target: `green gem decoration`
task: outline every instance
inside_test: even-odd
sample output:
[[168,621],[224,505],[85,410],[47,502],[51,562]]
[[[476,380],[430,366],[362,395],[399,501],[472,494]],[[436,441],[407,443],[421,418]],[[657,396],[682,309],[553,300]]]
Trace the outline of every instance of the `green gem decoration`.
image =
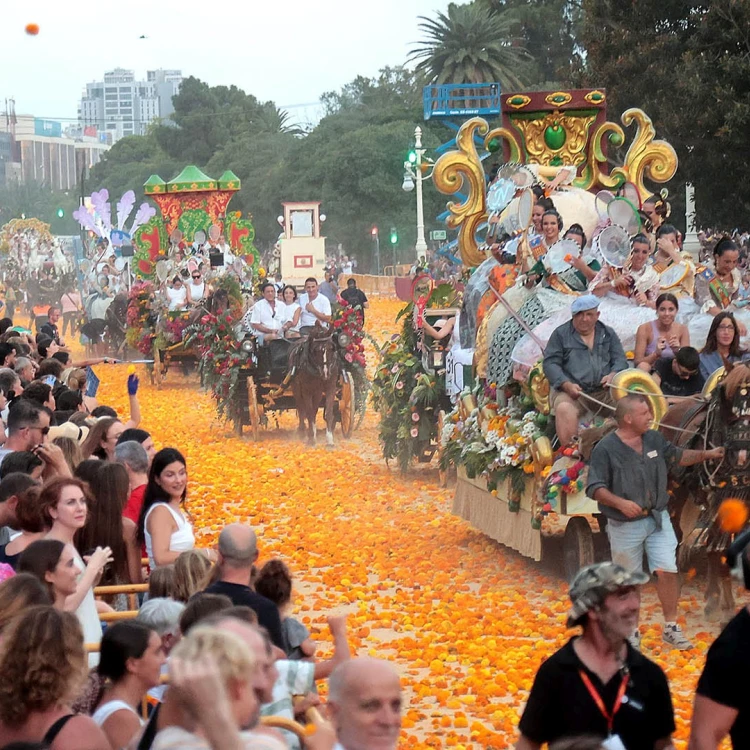
[[555,156],[550,159],[550,165],[553,166],[561,166],[565,163],[561,156],[557,155],[559,156]]
[[487,145],[487,150],[491,153],[496,153],[500,148],[500,142],[498,138],[494,137],[490,139]]
[[565,103],[568,99],[568,97],[563,94],[558,94],[558,95],[551,97],[551,102],[555,104],[560,104]]
[[514,96],[509,100],[509,104],[514,105],[519,105],[523,104],[525,100],[522,96]]
[[614,132],[610,132],[609,137],[609,141],[612,146],[617,147],[621,146],[624,142],[624,138],[618,133]]
[[563,127],[557,121],[545,128],[544,135],[544,140],[546,145],[552,150],[556,151],[561,149],[565,144],[567,137],[566,133]]
[[598,92],[595,92],[590,95],[590,100],[594,103],[598,103],[602,102],[604,98],[602,94]]

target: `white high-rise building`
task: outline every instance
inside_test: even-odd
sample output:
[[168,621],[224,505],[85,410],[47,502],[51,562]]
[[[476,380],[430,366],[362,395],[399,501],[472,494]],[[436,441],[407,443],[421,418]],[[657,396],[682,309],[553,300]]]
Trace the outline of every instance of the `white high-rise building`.
[[166,119],[173,112],[172,97],[178,93],[182,77],[181,70],[164,70],[148,71],[146,81],[136,81],[134,71],[118,68],[104,74],[104,80],[86,84],[86,91],[79,104],[78,116],[81,129],[96,128],[99,133],[106,133],[112,143],[126,136],[145,134],[150,124],[157,119]]

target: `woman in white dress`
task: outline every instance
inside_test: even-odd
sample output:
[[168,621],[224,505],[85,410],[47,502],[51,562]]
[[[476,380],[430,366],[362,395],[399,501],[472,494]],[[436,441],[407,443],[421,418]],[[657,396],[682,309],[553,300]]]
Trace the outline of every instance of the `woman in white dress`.
[[187,304],[187,290],[180,275],[175,275],[171,282],[171,286],[167,286],[166,291],[169,302],[169,311],[183,310]]
[[[75,549],[74,539],[76,532],[86,524],[88,513],[88,500],[84,484],[76,478],[57,477],[50,480],[44,485],[39,498],[40,509],[43,517],[51,526],[46,539],[55,539],[74,548],[74,564],[77,570],[77,584],[75,593],[65,603],[65,608],[70,611],[74,611],[81,624],[86,643],[100,643],[102,632],[98,611],[100,607],[103,611],[110,609],[103,603],[97,604],[94,598],[93,589],[101,576],[104,567],[112,561],[112,550],[108,547],[98,547],[90,553],[86,563]],[[93,652],[89,657],[89,665],[94,666],[98,663],[99,655]]]
[[[195,540],[192,524],[184,508],[187,491],[187,472],[186,461],[180,452],[173,448],[164,448],[155,455],[151,466],[138,526],[138,540],[145,544],[151,570],[156,567],[174,563],[180,553],[195,548]],[[215,559],[214,551],[205,549],[204,552],[209,559]]]
[[301,314],[301,308],[297,301],[297,293],[294,287],[290,285],[283,286],[281,295],[284,304],[281,307],[284,336],[288,339],[295,338],[299,338],[299,322]]
[[198,303],[202,301],[206,295],[206,285],[201,270],[195,267],[191,272],[191,280],[187,287],[187,302],[190,304]]

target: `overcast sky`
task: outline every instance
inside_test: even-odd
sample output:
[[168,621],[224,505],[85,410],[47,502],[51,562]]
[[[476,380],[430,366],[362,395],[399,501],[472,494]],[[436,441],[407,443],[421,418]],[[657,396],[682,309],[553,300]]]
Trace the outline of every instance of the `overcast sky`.
[[[4,98],[15,97],[17,113],[75,121],[78,102],[87,81],[101,80],[103,73],[116,67],[134,69],[138,78],[145,78],[145,70],[160,68],[181,69],[184,75],[194,75],[212,85],[234,84],[262,100],[274,100],[279,106],[287,106],[296,120],[315,119],[315,103],[323,92],[339,88],[359,74],[372,77],[383,66],[403,64],[412,42],[419,40],[418,17],[446,9],[449,0],[319,0],[315,3],[308,0],[218,0],[110,0],[106,2],[63,3],[58,0],[5,0],[1,11],[3,34],[0,43],[0,111],[4,110]],[[23,31],[28,23],[38,23],[41,32],[31,37]]]

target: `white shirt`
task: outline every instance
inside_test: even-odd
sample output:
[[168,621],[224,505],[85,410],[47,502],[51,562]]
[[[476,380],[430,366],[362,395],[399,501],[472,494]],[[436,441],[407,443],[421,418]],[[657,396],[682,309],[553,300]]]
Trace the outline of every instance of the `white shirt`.
[[194,549],[195,543],[195,539],[192,526],[182,513],[174,510],[169,504],[162,502],[157,502],[149,508],[144,519],[144,530],[145,544],[150,567],[152,570],[157,567],[153,554],[152,539],[152,535],[148,532],[147,521],[149,516],[156,507],[166,507],[177,524],[177,530],[173,531],[170,538],[169,550],[175,552],[181,552]]
[[167,296],[169,300],[169,310],[172,311],[184,307],[187,299],[187,291],[184,285],[179,288],[167,287]]
[[[284,317],[283,303],[276,302],[273,309],[271,305],[265,298],[262,298],[255,303],[252,309],[250,320],[251,324],[259,324],[275,331],[281,330],[285,318]],[[253,325],[253,331],[262,343],[264,337],[264,333],[255,329]]]
[[203,299],[205,291],[205,282],[201,282],[195,285],[191,280],[189,287],[192,301],[200,301]]
[[[302,310],[299,322],[300,327],[307,326],[314,326],[319,319],[305,309],[309,301],[319,313],[329,316],[332,314],[330,301],[323,295],[319,293],[312,301],[307,293],[303,293],[299,298],[299,304]],[[320,320],[321,325],[327,328],[328,324]]]
[[[281,310],[281,323],[293,322],[296,311],[301,307],[296,301],[288,305],[282,302],[277,302],[277,307],[280,306]],[[295,331],[299,331],[299,320],[297,325],[290,328],[289,330]]]

